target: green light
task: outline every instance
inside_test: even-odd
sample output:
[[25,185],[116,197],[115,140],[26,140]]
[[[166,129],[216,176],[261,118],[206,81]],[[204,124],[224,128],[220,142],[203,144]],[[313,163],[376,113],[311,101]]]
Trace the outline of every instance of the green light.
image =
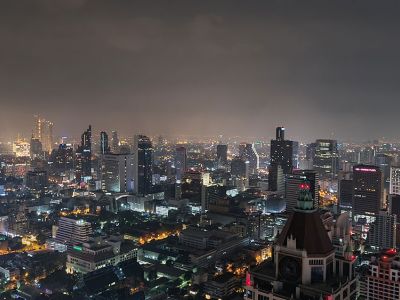
[[78,246],[73,246],[73,249],[79,251],[83,251],[82,247]]

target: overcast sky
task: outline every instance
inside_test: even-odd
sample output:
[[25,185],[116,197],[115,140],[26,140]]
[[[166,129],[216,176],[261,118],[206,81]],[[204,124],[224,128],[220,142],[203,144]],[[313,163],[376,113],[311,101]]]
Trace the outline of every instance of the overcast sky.
[[272,137],[276,126],[285,125],[289,137],[307,141],[327,137],[360,140],[382,137],[400,138],[400,12],[399,1],[324,1],[278,1],[190,0],[137,1],[129,0],[0,0],[0,136],[7,137],[22,133],[29,136],[35,113],[54,121],[56,134],[77,136],[91,123],[96,130],[118,129],[122,133],[217,135],[221,134]]

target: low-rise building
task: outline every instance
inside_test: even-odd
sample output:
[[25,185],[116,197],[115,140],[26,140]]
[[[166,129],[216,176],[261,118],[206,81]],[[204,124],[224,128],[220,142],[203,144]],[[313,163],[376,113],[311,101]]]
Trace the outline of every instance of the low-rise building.
[[67,253],[66,271],[69,273],[81,273],[85,274],[108,266],[114,266],[121,262],[131,259],[136,259],[137,255],[137,248],[133,242],[120,240],[113,238],[107,239],[92,239],[85,243],[71,247]]

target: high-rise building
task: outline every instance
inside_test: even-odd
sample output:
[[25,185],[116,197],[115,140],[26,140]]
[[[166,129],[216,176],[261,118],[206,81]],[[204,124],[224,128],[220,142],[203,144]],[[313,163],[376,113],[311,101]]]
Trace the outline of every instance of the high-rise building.
[[370,227],[368,235],[367,243],[373,248],[382,250],[396,247],[396,215],[389,214],[387,211],[381,210],[377,216],[376,214],[376,218],[374,222],[370,224]]
[[285,176],[283,172],[282,166],[277,164],[274,164],[269,166],[268,171],[269,169],[268,178],[269,190],[271,191],[275,191],[280,194],[282,193],[283,195],[285,188]]
[[272,299],[276,300],[293,299],[355,299],[357,295],[357,280],[354,270],[355,258],[350,248],[343,253],[335,253],[335,249],[323,223],[318,210],[314,208],[314,201],[308,184],[302,183],[296,207],[286,223],[273,248],[273,258],[254,268],[246,275],[244,300],[261,300]]
[[316,150],[317,144],[315,143],[309,143],[311,144],[307,144],[306,149],[306,159],[312,161],[314,161],[315,157]]
[[314,207],[319,208],[319,186],[318,182],[319,180],[318,173],[313,170],[295,170],[290,174],[286,174],[285,187],[285,196],[284,196],[286,203],[286,212],[292,212],[295,208],[297,204],[297,200],[299,196],[299,189],[298,187],[306,182],[309,186],[311,195],[312,195],[314,202]]
[[134,188],[133,171],[134,173],[134,155],[130,154],[106,154],[102,156],[101,177],[102,190],[109,192],[132,192]]
[[390,180],[389,193],[391,194],[400,195],[400,166],[392,166],[390,169]]
[[357,165],[353,167],[353,218],[357,215],[366,215],[373,216],[380,213],[379,212],[382,207],[383,199],[383,175],[381,171],[378,166],[362,165]]
[[41,117],[36,115],[35,117],[35,121],[34,138],[38,139],[42,144],[43,150],[49,153],[52,151],[54,142],[53,141],[53,128],[54,124],[51,122]]
[[400,259],[395,249],[388,249],[381,253],[379,258],[373,257],[369,265],[369,270],[367,274],[360,279],[360,293],[361,299],[378,300],[385,299],[396,300],[400,300]]
[[341,179],[339,182],[338,189],[339,187],[338,198],[339,206],[340,210],[351,211],[353,200],[353,180],[351,179]]
[[65,245],[70,246],[79,244],[87,242],[89,238],[89,236],[92,232],[91,224],[81,219],[72,218],[68,217],[62,217],[59,219],[58,228],[56,234],[56,242]]
[[117,131],[112,131],[111,147],[111,151],[116,154],[120,153],[119,152],[119,140]]
[[277,127],[276,132],[276,139],[271,141],[271,159],[270,164],[272,165],[276,164],[281,166],[284,174],[288,174],[294,169],[298,168],[298,143],[290,140],[285,140],[285,128],[281,127]]
[[374,165],[378,166],[382,172],[383,173],[384,183],[389,182],[392,174],[391,173],[391,167],[394,161],[394,159],[392,156],[382,153],[377,153],[375,157],[375,161]]
[[42,144],[39,139],[38,139],[33,136],[32,137],[30,143],[30,153],[31,159],[34,159],[39,158],[43,156],[43,153]]
[[249,172],[252,174],[256,173],[259,167],[259,156],[254,146],[254,144],[242,143],[239,146],[239,158],[240,158],[246,162],[248,162]]
[[134,147],[135,161],[134,176],[135,192],[138,194],[145,195],[151,193],[152,189],[152,178],[153,156],[153,149],[152,144],[150,140],[147,136],[141,135],[135,135]]
[[221,144],[217,145],[217,167],[220,168],[225,168],[227,165],[228,160],[227,157],[228,146],[226,145]]
[[393,215],[396,215],[397,219],[397,223],[400,223],[400,195],[394,194],[392,194],[388,196],[388,203],[389,213]]
[[336,177],[338,171],[339,165],[337,142],[336,140],[320,139],[316,141],[315,157],[313,164],[315,169],[318,173],[321,178],[332,178]]
[[91,166],[92,154],[92,129],[90,124],[89,127],[82,135],[81,138],[81,144],[78,148],[76,152],[77,160],[77,179],[82,181],[82,177],[91,177],[91,170],[92,164]]
[[181,181],[184,174],[187,168],[187,152],[185,147],[181,146],[176,148],[175,157],[175,161],[176,179],[177,181]]
[[108,135],[106,132],[102,131],[100,134],[100,154],[104,155],[105,154],[109,154],[110,152],[109,142]]

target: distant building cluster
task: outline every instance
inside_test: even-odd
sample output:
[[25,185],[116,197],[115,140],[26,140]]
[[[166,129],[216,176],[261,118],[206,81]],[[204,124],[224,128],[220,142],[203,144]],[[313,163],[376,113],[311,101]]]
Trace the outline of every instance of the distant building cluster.
[[310,144],[291,140],[283,126],[276,127],[273,139],[230,138],[221,136],[213,138],[156,137],[139,133],[127,138],[116,131],[98,130],[89,124],[78,138],[56,137],[53,123],[36,115],[30,139],[18,137],[13,141],[0,141],[0,286],[6,297],[28,299],[112,299],[238,299],[252,300],[305,299],[399,299],[400,193],[400,143],[382,141],[344,142],[320,137]]

